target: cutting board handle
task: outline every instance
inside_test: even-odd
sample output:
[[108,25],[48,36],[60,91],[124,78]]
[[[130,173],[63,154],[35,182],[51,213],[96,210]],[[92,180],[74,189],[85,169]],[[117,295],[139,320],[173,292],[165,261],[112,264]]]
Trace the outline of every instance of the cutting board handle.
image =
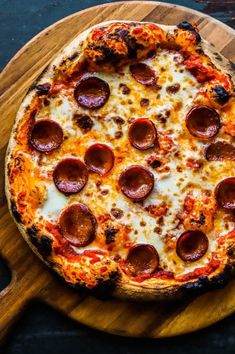
[[4,338],[12,325],[16,320],[24,307],[28,301],[32,298],[32,292],[28,293],[24,286],[25,280],[20,278],[16,272],[12,272],[12,279],[9,285],[5,289],[0,292],[0,344]]

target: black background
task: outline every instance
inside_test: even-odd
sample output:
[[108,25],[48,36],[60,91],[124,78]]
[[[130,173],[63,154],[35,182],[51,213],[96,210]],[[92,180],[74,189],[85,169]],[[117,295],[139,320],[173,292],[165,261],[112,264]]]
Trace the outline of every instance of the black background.
[[[68,354],[72,353],[93,354],[99,353],[126,354],[150,354],[154,353],[165,354],[220,354],[235,354],[235,314],[211,327],[192,334],[174,338],[157,340],[149,339],[134,339],[118,337],[92,330],[69,319],[41,303],[31,303],[27,308],[13,329],[4,344],[0,346],[0,354]],[[91,6],[106,2],[107,3],[113,1],[83,0],[0,0],[0,71],[4,67],[13,55],[30,39],[44,28],[58,20],[72,13]],[[235,28],[235,0],[213,0],[209,1],[197,0],[171,0],[171,2],[193,8],[207,13]],[[0,260],[0,289],[4,288],[9,280],[9,274]]]

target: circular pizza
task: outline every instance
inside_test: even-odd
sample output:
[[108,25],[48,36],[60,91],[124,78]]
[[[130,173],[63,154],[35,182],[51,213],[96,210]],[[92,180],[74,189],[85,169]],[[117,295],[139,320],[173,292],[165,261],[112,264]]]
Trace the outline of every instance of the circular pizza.
[[6,159],[6,193],[10,211],[21,233],[37,255],[62,276],[66,282],[75,287],[97,290],[103,289],[104,293],[126,298],[147,300],[177,298],[223,285],[232,276],[235,260],[235,102],[233,65],[200,36],[197,26],[184,21],[175,26],[167,26],[143,22],[113,21],[99,24],[78,35],[42,73],[29,89],[19,109],[10,138]]

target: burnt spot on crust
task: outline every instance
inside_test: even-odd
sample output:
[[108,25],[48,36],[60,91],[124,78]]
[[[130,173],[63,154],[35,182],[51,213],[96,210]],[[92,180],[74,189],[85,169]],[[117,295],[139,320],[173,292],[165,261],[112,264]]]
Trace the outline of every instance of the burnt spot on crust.
[[38,237],[38,229],[33,225],[32,227],[27,229],[27,232],[31,242],[36,247],[38,251],[44,259],[46,259],[51,255],[52,249],[52,239],[51,239],[47,236],[44,235],[40,237]]
[[91,290],[92,294],[99,299],[106,300],[111,298],[114,291],[120,278],[120,276],[119,271],[114,271],[110,273],[109,278],[110,279],[104,280],[101,277],[98,281],[96,287]]
[[21,216],[17,209],[17,207],[15,201],[11,200],[11,210],[12,214],[17,222],[19,223],[23,223],[22,222]]
[[41,254],[44,259],[49,257],[51,255],[52,249],[52,239],[46,236],[42,236],[40,239],[39,245],[38,248],[39,253]]
[[186,21],[183,21],[181,22],[176,26],[180,29],[188,31],[195,35],[195,44],[197,44],[201,42],[201,37],[200,35],[196,30],[193,25]]
[[37,91],[37,93],[39,96],[43,95],[47,95],[49,93],[51,86],[51,84],[49,83],[45,83],[43,84],[39,84],[35,86],[35,87]]
[[185,284],[182,288],[184,293],[188,295],[197,295],[202,294],[208,291],[223,288],[226,286],[232,276],[232,268],[230,265],[226,265],[222,273],[215,276],[210,279],[206,276],[200,276],[198,280],[196,281]]
[[158,45],[165,36],[164,32],[161,28],[154,24],[149,24],[117,23],[113,23],[103,27],[98,27],[93,29],[89,35],[87,42],[85,44],[83,51],[84,55],[92,69],[100,69],[100,66],[104,66],[104,70],[116,69],[122,64],[126,64],[135,60],[146,58],[151,55],[152,56]]
[[114,64],[118,64],[125,56],[124,54],[119,53],[112,48],[104,44],[102,46],[96,45],[93,46],[93,49],[102,53],[102,57],[100,58],[95,58],[96,64],[102,64],[110,62]]
[[78,114],[74,114],[74,119],[79,128],[81,129],[83,133],[86,133],[91,130],[94,124],[91,118],[87,115]]
[[234,63],[230,61],[230,66],[233,72],[234,71],[235,73],[235,63]]
[[181,22],[176,26],[179,28],[185,30],[193,31],[195,30],[191,23],[190,23],[187,21],[183,21]]
[[115,242],[115,238],[117,233],[118,233],[118,229],[108,226],[106,230],[105,229],[106,244],[110,244]]
[[123,39],[127,46],[128,50],[128,58],[131,59],[136,59],[137,57],[137,50],[139,49],[143,49],[143,45],[137,42],[135,38],[131,36],[129,30],[122,30],[119,32],[122,39]]
[[235,259],[235,244],[232,244],[232,246],[231,244],[227,250],[227,254],[233,262]]
[[66,284],[70,286],[69,287],[73,289],[74,291],[79,292],[79,295],[84,296],[85,296],[89,295],[90,291],[91,290],[87,288],[85,284],[78,283],[74,284],[67,281],[63,278],[62,277],[58,279],[61,280],[66,283]]
[[75,60],[79,55],[79,52],[74,52],[68,59],[71,61]]
[[216,52],[212,53],[214,54],[215,59],[217,59],[217,60],[222,62],[223,60],[222,56],[218,53]]
[[118,270],[117,271],[113,271],[109,274],[109,278],[105,280],[101,279],[100,277],[97,281],[97,285],[93,288],[91,289],[87,287],[85,283],[81,283],[79,282],[75,284],[74,284],[67,282],[65,283],[67,284],[72,288],[77,291],[82,295],[86,296],[91,294],[95,296],[96,298],[104,300],[107,300],[112,298],[113,291],[114,291],[120,278],[120,274]]
[[197,48],[196,51],[198,54],[203,55],[204,55],[204,50],[201,48]]
[[[10,162],[7,164],[7,176],[10,176],[11,171]],[[12,159],[12,155],[11,153],[11,157]],[[16,159],[15,158],[15,160],[16,160]]]
[[216,86],[212,88],[212,93],[215,100],[221,105],[223,105],[228,102],[228,101],[230,97],[229,93],[226,90],[222,85],[216,85]]
[[37,235],[38,233],[38,229],[33,225],[31,228],[27,228],[27,233],[30,238],[31,242],[32,242],[32,244],[36,246],[36,245],[38,241]]

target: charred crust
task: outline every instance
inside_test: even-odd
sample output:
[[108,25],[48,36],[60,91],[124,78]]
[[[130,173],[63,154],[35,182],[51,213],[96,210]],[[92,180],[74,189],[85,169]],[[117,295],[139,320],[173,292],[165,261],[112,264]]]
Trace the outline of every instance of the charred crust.
[[223,60],[222,56],[218,53],[216,52],[214,53],[213,53],[215,57],[216,60],[217,58],[217,60],[222,62]]
[[226,265],[223,272],[221,274],[214,276],[211,280],[210,286],[212,290],[213,289],[221,288],[225,287],[231,278],[233,274],[233,267],[230,265]]
[[193,33],[195,36],[195,44],[199,44],[201,41],[201,37],[199,33],[195,30],[190,32]]
[[180,22],[177,26],[178,28],[184,30],[193,31],[195,30],[191,23],[190,23],[187,21],[184,21]]
[[118,229],[111,227],[108,226],[106,230],[105,229],[106,244],[109,244],[115,242],[115,238],[117,233],[118,233]]
[[227,255],[231,258],[229,259],[235,260],[235,246],[233,243],[232,246],[231,244],[227,250]]
[[11,210],[12,214],[17,222],[20,223],[22,223],[22,219],[20,214],[17,209],[17,207],[15,201],[11,200]]
[[123,39],[127,46],[128,52],[128,58],[131,59],[136,59],[137,55],[137,50],[142,49],[143,49],[143,45],[142,45],[138,43],[137,42],[135,38],[130,36],[129,30],[121,30],[120,33],[120,37]]
[[[10,162],[7,164],[7,176],[10,176],[11,171]],[[12,159],[12,156],[11,157]]]
[[92,294],[96,297],[103,300],[107,300],[111,298],[114,291],[120,278],[120,275],[118,271],[114,271],[110,273],[109,278],[110,279],[104,280],[102,278],[98,279],[98,281],[96,287],[91,290]]
[[47,236],[44,235],[40,237],[38,237],[38,230],[35,226],[31,226],[33,227],[27,229],[27,233],[29,237],[32,244],[36,247],[38,251],[44,259],[46,259],[51,255],[52,249],[52,239],[51,239]]
[[69,282],[66,282],[70,287],[76,291],[77,291],[82,295],[86,296],[87,295],[94,295],[97,299],[107,300],[112,298],[112,295],[120,278],[120,275],[118,271],[114,271],[110,273],[109,278],[109,279],[104,280],[101,278],[97,280],[97,285],[93,288],[92,289],[87,287],[85,283],[77,282],[79,283],[73,284]]
[[226,90],[222,85],[216,85],[216,86],[212,88],[212,92],[215,99],[220,105],[223,105],[228,102],[228,101],[230,97],[229,93]]
[[[89,295],[90,291],[90,290],[86,285],[81,283],[77,283],[73,284],[69,282],[66,282],[67,285],[69,285],[69,287],[73,289],[77,292],[79,292],[80,295],[84,296]],[[65,279],[63,278],[62,278],[63,280]]]
[[37,228],[33,225],[31,228],[27,228],[27,233],[30,239],[30,240],[34,246],[36,246],[38,242],[38,240],[37,236],[38,232]]
[[91,130],[94,124],[92,120],[88,115],[76,114],[75,113],[74,118],[76,123],[80,129],[81,129],[83,133],[85,133]]
[[79,52],[74,52],[68,59],[71,61],[75,60],[79,55]]
[[230,66],[233,72],[234,71],[235,73],[235,63],[234,63],[230,61]]
[[201,48],[197,48],[196,51],[198,54],[203,55],[204,55],[204,50]]
[[182,286],[183,291],[188,295],[192,295],[201,294],[204,292],[208,291],[209,281],[207,276],[201,276],[199,279],[199,280],[192,282],[186,284]]
[[124,57],[124,55],[122,54],[117,53],[114,49],[106,45],[102,45],[102,46],[95,45],[93,50],[97,50],[102,52],[102,55],[103,53],[101,60],[100,58],[96,59],[96,63],[98,64],[102,64],[110,62],[114,64],[118,64]]
[[176,26],[180,29],[188,31],[192,33],[193,35],[194,33],[195,39],[195,44],[199,44],[201,41],[201,37],[199,33],[197,32],[193,26],[193,25],[186,21],[183,21],[181,22]]
[[40,241],[38,246],[38,250],[40,254],[41,254],[44,259],[48,258],[51,254],[52,250],[52,239],[46,236],[41,236]]
[[[143,44],[139,43],[138,42],[135,37],[130,34],[130,29],[124,29],[121,27],[117,27],[113,33],[107,33],[107,40],[101,40],[102,42],[98,44],[92,43],[88,45],[88,50],[95,51],[101,54],[94,59],[95,63],[99,65],[110,63],[117,65],[124,59],[136,59],[138,50],[140,50],[144,48]],[[109,46],[109,41],[113,41],[111,40],[125,44],[127,53],[120,53],[115,49]],[[135,27],[137,25],[135,24],[129,26]],[[100,31],[105,30],[101,26]]]
[[37,93],[39,96],[43,95],[47,95],[49,93],[51,86],[51,84],[49,83],[45,83],[43,84],[39,84],[35,86],[35,87],[37,91]]
[[226,265],[222,273],[215,276],[210,279],[206,276],[200,276],[198,280],[197,281],[188,283],[182,286],[183,292],[188,295],[197,295],[202,294],[208,291],[223,288],[226,286],[230,279],[232,275],[232,268],[230,265]]

